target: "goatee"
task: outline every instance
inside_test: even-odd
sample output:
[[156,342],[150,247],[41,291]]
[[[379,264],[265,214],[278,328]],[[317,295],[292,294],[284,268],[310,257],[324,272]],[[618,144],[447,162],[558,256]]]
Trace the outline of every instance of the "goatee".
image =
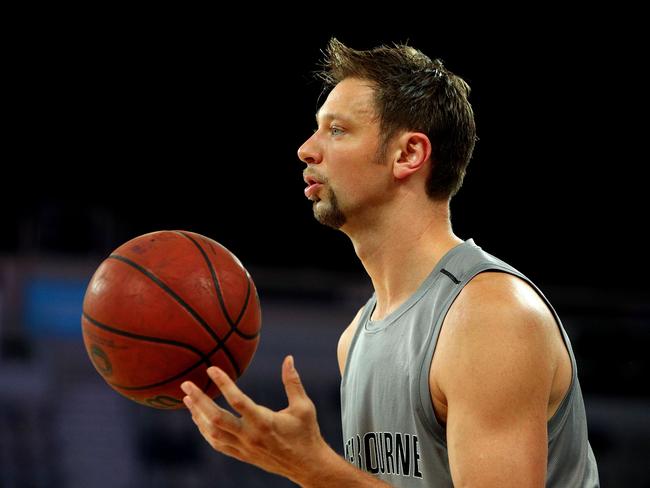
[[339,207],[337,198],[331,187],[328,192],[328,205],[324,204],[318,207],[318,202],[315,202],[313,207],[314,215],[318,222],[334,229],[338,229],[346,223],[346,217]]

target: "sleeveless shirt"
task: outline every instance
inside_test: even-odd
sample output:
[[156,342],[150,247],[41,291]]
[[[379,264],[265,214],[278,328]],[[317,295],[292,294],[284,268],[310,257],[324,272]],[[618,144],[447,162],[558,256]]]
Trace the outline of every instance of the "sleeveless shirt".
[[587,435],[587,425],[584,403],[578,379],[576,363],[569,339],[555,310],[537,287],[519,271],[484,251],[469,239],[447,252],[413,295],[382,320],[370,321],[377,300],[374,294],[363,308],[349,349],[341,385],[342,426],[345,458],[354,465],[397,487],[452,487],[445,430],[434,414],[429,384],[430,367],[442,324],[451,305],[467,283],[481,272],[494,271],[510,273],[528,282],[552,311],[569,354],[572,367],[571,384],[557,411],[547,423],[548,443],[547,487],[590,488],[599,486],[597,466]]

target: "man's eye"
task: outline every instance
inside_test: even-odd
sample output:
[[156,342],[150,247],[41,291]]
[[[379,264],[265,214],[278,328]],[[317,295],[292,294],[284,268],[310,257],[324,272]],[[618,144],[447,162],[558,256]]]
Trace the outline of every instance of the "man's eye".
[[344,130],[337,127],[330,127],[330,131],[331,135],[342,135],[344,132]]

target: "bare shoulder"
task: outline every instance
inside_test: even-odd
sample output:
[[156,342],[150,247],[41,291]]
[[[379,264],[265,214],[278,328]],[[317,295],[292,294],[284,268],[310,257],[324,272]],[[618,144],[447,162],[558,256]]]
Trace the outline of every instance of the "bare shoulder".
[[337,349],[337,354],[340,372],[342,376],[345,368],[347,356],[351,342],[359,324],[359,321],[363,307],[357,312],[357,313],[351,323],[346,328],[340,336]]
[[544,380],[536,383],[544,388],[543,394],[550,393],[554,375],[563,350],[563,344],[554,316],[544,301],[526,281],[507,273],[495,272],[486,272],[478,275],[466,285],[448,312],[439,337],[431,373],[432,395],[437,396],[439,403],[446,405],[449,395],[453,395],[461,383],[466,392],[473,382],[477,390],[482,390],[495,378],[513,377],[513,371],[517,371],[522,383],[533,378]]
[[[467,284],[450,309],[445,321],[445,328],[468,333],[486,333],[486,328],[495,327],[501,329],[526,329],[535,328],[544,331],[553,332],[557,328],[554,317],[544,301],[529,283],[511,274],[500,272],[485,272],[478,275]],[[482,327],[476,327],[476,323],[484,324]]]

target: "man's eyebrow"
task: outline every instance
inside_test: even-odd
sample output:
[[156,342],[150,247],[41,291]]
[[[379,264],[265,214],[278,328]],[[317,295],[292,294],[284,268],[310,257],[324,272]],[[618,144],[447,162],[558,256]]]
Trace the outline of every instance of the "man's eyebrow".
[[336,119],[341,120],[347,122],[353,122],[351,121],[353,120],[346,116],[339,113],[321,113],[320,110],[316,112],[315,117],[317,124],[319,121],[319,116],[324,120],[331,120]]

